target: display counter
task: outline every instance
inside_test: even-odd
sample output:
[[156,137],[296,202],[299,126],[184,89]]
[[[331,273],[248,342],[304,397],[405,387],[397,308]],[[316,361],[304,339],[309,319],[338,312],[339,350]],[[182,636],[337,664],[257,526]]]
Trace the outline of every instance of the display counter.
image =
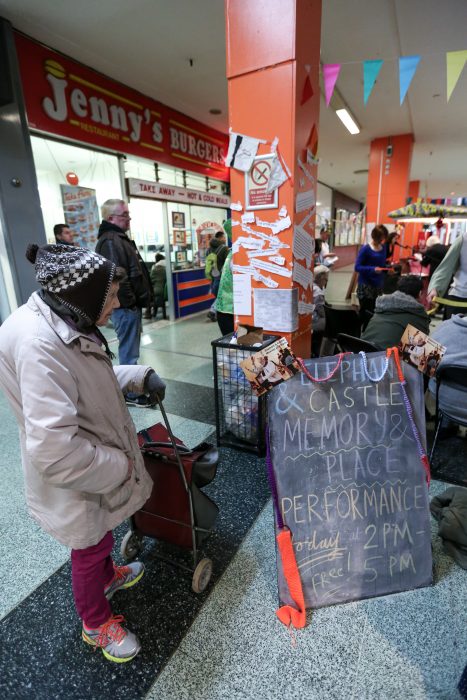
[[172,272],[172,286],[173,290],[175,318],[179,318],[205,310],[209,309],[213,302],[214,298],[210,291],[210,281],[205,276],[204,268],[189,268],[191,269],[178,270]]

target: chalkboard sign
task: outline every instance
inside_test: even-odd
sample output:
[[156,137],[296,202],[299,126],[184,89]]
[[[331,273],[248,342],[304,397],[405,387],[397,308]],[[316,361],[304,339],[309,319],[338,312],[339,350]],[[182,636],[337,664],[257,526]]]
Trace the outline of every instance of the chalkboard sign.
[[[336,372],[338,357],[307,360],[304,365],[313,377],[323,379],[335,372],[329,381],[313,382],[302,372],[273,389],[268,396],[268,406],[271,455],[278,496],[278,504],[286,527],[290,528],[296,561],[302,584],[306,607],[314,608],[402,591],[429,585],[432,580],[431,534],[428,491],[425,472],[403,398],[395,362],[386,360],[385,353],[373,353],[367,356],[367,365],[361,355],[345,355]],[[422,374],[402,362],[407,391],[424,450],[425,431]],[[293,604],[278,556],[279,596],[283,604]]]

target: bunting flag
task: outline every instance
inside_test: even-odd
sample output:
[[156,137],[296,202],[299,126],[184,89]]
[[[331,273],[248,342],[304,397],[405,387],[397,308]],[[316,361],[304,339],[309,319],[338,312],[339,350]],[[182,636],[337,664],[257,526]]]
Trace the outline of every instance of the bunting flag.
[[467,50],[462,50],[458,51],[446,52],[447,82],[447,102],[449,100],[467,60]]
[[326,106],[330,106],[329,105],[339,74],[341,68],[341,64],[323,64],[322,68],[324,85]]
[[300,104],[302,106],[312,97],[314,93],[309,75],[307,74],[304,85]]
[[399,69],[400,91],[400,104],[402,105],[403,102],[420,60],[420,56],[416,55],[412,56],[404,57],[399,58]]
[[364,60],[363,63],[364,96],[364,104],[366,105],[369,97],[374,86],[375,82],[383,64],[383,60]]

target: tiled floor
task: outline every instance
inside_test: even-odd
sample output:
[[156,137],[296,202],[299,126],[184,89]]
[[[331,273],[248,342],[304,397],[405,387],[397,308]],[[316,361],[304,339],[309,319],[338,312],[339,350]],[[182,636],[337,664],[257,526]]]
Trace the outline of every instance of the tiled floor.
[[[306,628],[291,635],[274,616],[278,604],[272,510],[267,493],[263,462],[249,455],[224,448],[219,473],[207,490],[220,506],[219,524],[205,547],[216,568],[213,584],[202,597],[191,593],[189,575],[177,573],[154,558],[155,546],[149,541],[142,555],[149,570],[138,588],[115,596],[116,609],[127,616],[144,643],[142,655],[122,668],[110,664],[82,644],[70,592],[68,552],[44,534],[30,521],[24,505],[17,433],[13,418],[2,395],[0,399],[0,434],[3,442],[0,458],[0,646],[0,698],[46,700],[53,697],[182,700],[244,698],[334,700],[446,700],[459,697],[455,687],[467,660],[467,573],[444,554],[433,522],[435,583],[432,587],[318,610],[311,615]],[[213,421],[211,340],[219,336],[218,327],[201,316],[177,324],[152,323],[145,326],[141,361],[151,363],[168,382],[167,409],[174,432],[192,446],[212,435]],[[148,409],[130,409],[138,430],[159,420],[160,412]],[[339,301],[350,277],[346,270],[332,281],[329,299]],[[444,490],[445,483],[432,482],[432,495]],[[118,539],[126,529],[125,524],[117,532]]]

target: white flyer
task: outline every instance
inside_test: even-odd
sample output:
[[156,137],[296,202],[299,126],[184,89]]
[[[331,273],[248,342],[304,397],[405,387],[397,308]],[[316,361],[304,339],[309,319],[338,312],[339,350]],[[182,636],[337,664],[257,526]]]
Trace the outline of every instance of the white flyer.
[[286,260],[284,256],[276,255],[277,256],[272,256],[268,258],[268,260],[277,264],[281,266],[285,265]]
[[270,288],[277,288],[279,285],[279,283],[270,277],[261,274],[258,269],[253,269],[253,278],[257,281],[261,282]]
[[230,209],[235,211],[239,211],[239,212],[243,210],[243,207],[240,201],[235,202],[231,202],[229,206],[230,206]]
[[305,267],[296,261],[294,261],[293,272],[293,280],[299,284],[306,289],[307,288],[312,286],[313,274],[311,270]]
[[283,205],[279,211],[278,213],[279,217],[283,218],[287,216],[287,209],[285,205]]
[[249,171],[257,152],[260,143],[266,143],[263,140],[247,136],[234,132],[230,132],[228,153],[225,159],[225,165],[245,172]]
[[242,315],[251,315],[252,310],[251,295],[252,288],[251,285],[251,274],[233,274],[233,298],[235,314]]
[[272,160],[271,165],[271,170],[266,190],[268,193],[272,192],[282,185],[285,181],[286,182],[289,176],[284,169],[280,160],[276,154],[276,157]]
[[238,252],[239,246],[241,246],[247,249],[254,249],[252,250],[260,249],[264,246],[264,242],[256,238],[251,237],[239,236],[235,241],[233,245],[235,248],[234,252]]
[[241,220],[242,224],[254,223],[255,221],[255,216],[254,212],[246,212],[241,216]]
[[315,194],[314,189],[309,189],[296,195],[295,210],[297,213],[311,208],[315,206]]
[[280,289],[274,290],[254,289],[254,324],[271,331],[288,332],[294,332],[298,327],[298,288],[284,290]]
[[275,248],[270,248],[258,250],[252,250],[247,252],[247,254],[249,258],[258,257],[265,257],[274,256],[278,253],[279,247],[273,247]]
[[246,225],[242,225],[242,230],[245,232],[258,237],[265,241],[267,241],[272,245],[276,244],[277,239],[273,236],[265,234],[265,233],[253,230],[252,228]]
[[279,266],[269,262],[253,258],[251,261],[251,265],[256,268],[285,277],[292,277],[292,272],[290,269]]
[[234,273],[241,274],[247,274],[251,275],[252,270],[250,266],[243,266],[235,264],[232,265],[232,270]]
[[273,222],[264,221],[256,217],[256,225],[264,228],[268,228],[276,235],[282,231],[285,230],[291,226],[290,216],[286,216],[277,220]]
[[294,229],[293,248],[294,257],[300,260],[305,259],[306,265],[308,268],[310,267],[315,246],[314,238],[306,231],[305,231],[301,225],[295,225]]
[[298,313],[299,315],[303,315],[312,314],[314,310],[315,306],[313,303],[309,303],[301,300],[298,303]]

